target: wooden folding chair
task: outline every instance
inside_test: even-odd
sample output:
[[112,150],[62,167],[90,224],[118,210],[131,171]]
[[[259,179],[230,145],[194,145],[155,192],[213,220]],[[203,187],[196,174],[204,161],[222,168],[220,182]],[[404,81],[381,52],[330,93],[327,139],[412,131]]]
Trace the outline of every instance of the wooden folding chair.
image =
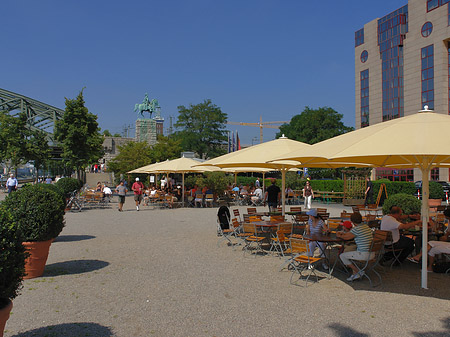
[[342,221],[350,220],[352,213],[345,212],[341,212],[340,217]]
[[327,214],[327,208],[317,208],[317,213],[321,215],[326,214]]
[[233,213],[234,215],[241,224],[242,220],[240,214],[239,209],[233,209]]
[[255,224],[251,223],[245,223],[242,225],[243,229],[243,233],[246,234],[250,234],[244,236],[244,241],[245,245],[243,248],[243,252],[245,257],[245,253],[251,251],[249,250],[254,250],[255,254],[254,253],[255,258],[257,254],[259,252],[264,253],[263,249],[262,248],[262,243],[265,238],[266,237],[257,236],[256,228]]
[[255,208],[248,207],[247,210],[247,214],[252,215],[257,213],[257,209]]
[[[320,257],[315,257],[309,256],[309,241],[302,239],[291,238],[290,243],[291,249],[299,253],[290,260],[289,266],[292,272],[290,280],[290,284],[297,285],[298,280],[305,280],[305,286],[306,288],[310,277],[313,275],[316,277],[316,282],[318,282],[320,278],[323,278],[316,273],[316,264],[324,258]],[[295,281],[293,281],[294,277],[297,273],[299,278]]]
[[290,208],[290,212],[299,212],[300,214],[301,210],[301,206],[291,206]]
[[291,223],[285,222],[287,223],[280,223],[277,228],[276,235],[276,236],[271,238],[271,246],[269,251],[274,252],[276,251],[283,256],[284,256],[284,250],[288,250],[288,244],[290,239],[289,237],[292,233],[292,223]]
[[211,207],[213,207],[214,195],[212,194],[206,194],[204,199],[205,207],[208,207],[208,205]]
[[[362,273],[362,277],[366,277],[369,281],[371,286],[374,287],[382,284],[382,280],[381,276],[375,269],[378,265],[383,255],[383,251],[386,237],[385,231],[375,231],[373,239],[369,252],[371,253],[366,260],[361,260],[349,259],[357,268],[360,273]],[[379,284],[375,285],[372,282],[372,280],[368,273],[373,272],[379,279]]]
[[[384,241],[384,255],[383,259],[386,261],[392,260],[392,261],[390,265],[391,270],[392,268],[395,264],[400,265],[401,265],[401,263],[399,259],[399,257],[402,251],[402,249],[395,248],[394,245],[391,231],[377,230],[378,236],[384,235],[386,236]],[[388,255],[386,258],[386,254]]]
[[338,230],[339,226],[341,226],[342,223],[340,219],[328,219],[327,223],[328,227],[332,233],[334,233]]

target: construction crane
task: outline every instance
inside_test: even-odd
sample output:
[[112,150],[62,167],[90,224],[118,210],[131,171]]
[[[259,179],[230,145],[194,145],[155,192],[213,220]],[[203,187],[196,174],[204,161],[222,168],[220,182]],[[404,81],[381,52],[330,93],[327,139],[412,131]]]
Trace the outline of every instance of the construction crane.
[[251,126],[259,127],[260,129],[260,143],[263,143],[263,128],[269,128],[278,129],[279,127],[280,126],[275,126],[275,124],[281,124],[289,123],[289,121],[278,121],[266,122],[262,122],[262,116],[260,116],[260,121],[257,123],[234,122],[227,122],[227,124],[232,125]]

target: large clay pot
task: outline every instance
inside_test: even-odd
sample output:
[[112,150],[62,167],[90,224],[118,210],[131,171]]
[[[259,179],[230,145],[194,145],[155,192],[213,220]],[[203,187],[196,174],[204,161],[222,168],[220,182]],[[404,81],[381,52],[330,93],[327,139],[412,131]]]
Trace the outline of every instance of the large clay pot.
[[51,240],[38,242],[22,242],[27,251],[30,255],[25,262],[25,275],[24,279],[29,279],[41,276],[43,274],[46,262],[48,257],[49,251],[50,246],[53,240],[52,238]]
[[12,301],[9,301],[9,302],[6,306],[1,309],[0,310],[0,337],[3,337],[4,335],[4,330],[6,323],[6,322],[8,319],[13,306]]
[[429,207],[433,207],[434,208],[441,205],[442,201],[441,199],[429,199],[428,201]]

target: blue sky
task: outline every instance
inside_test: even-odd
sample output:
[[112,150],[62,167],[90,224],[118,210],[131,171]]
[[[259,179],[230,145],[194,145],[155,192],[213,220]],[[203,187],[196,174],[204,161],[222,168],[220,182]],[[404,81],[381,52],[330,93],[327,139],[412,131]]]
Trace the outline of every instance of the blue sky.
[[[100,128],[121,133],[124,125],[133,125],[138,115],[133,111],[135,103],[141,103],[146,92],[160,102],[162,117],[166,118],[165,127],[169,127],[169,116],[177,117],[179,105],[197,104],[209,98],[227,114],[230,122],[258,122],[261,115],[264,121],[288,121],[307,106],[314,108],[328,105],[344,115],[345,125],[354,126],[354,32],[373,19],[383,16],[407,4],[407,0],[359,0],[331,1],[281,0],[277,1],[257,0],[234,0],[96,1],[88,0],[66,1],[9,1],[2,4],[2,41],[0,87],[64,109],[64,97],[74,98],[83,87],[86,105],[92,113],[97,114]],[[259,128],[228,125],[229,130],[238,130],[242,143],[251,144],[254,137],[259,138]],[[276,130],[264,129],[264,141],[273,140]]]

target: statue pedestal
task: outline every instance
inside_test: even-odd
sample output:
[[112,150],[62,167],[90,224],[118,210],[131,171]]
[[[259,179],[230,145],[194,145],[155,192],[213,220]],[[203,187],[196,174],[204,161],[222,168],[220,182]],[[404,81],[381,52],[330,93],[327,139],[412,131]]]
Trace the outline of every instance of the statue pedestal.
[[138,142],[146,142],[151,145],[153,145],[157,143],[157,129],[156,124],[157,124],[155,120],[150,118],[141,118],[136,120],[136,125],[135,123],[136,128],[135,139]]

